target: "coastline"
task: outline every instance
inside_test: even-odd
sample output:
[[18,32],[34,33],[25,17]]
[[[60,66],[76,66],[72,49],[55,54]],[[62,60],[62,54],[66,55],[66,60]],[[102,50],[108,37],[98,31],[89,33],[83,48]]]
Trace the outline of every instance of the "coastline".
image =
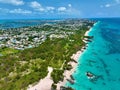
[[71,59],[75,60],[75,62],[71,61],[67,64],[69,64],[73,67],[72,68],[71,70],[65,70],[63,74],[64,76],[64,80],[59,82],[58,84],[57,82],[57,90],[60,90],[60,87],[65,85],[67,81],[67,80],[71,80],[71,76],[74,72],[78,63],[77,63],[80,56],[81,56],[82,52],[81,50],[79,51],[77,51],[75,55],[74,53],[71,57]]
[[[71,70],[65,70],[63,74],[64,76],[64,78],[62,82],[61,80],[58,84],[57,82],[57,89],[55,90],[60,90],[61,85],[62,86],[65,86],[66,83],[69,79],[72,83],[72,81],[74,81],[71,77],[71,76],[75,71],[78,64],[78,61],[83,52],[86,48],[86,46],[84,46],[80,49],[82,50],[77,51],[76,53],[71,56],[71,59],[75,61],[71,61],[67,64],[69,64],[73,67],[72,68]],[[85,32],[84,36],[90,36],[88,35],[91,30],[92,26],[90,29]],[[83,42],[87,43],[87,41],[83,39]],[[94,26],[94,25],[93,24],[93,26]],[[73,83],[74,83],[75,82],[73,82]]]
[[[70,76],[74,73],[78,64],[78,61],[83,52],[86,48],[86,46],[84,46],[81,48],[82,49],[78,51],[70,57],[73,61],[71,61],[67,64],[69,64],[73,67],[72,68],[71,70],[65,70],[63,74],[64,78],[63,81],[59,81],[56,85],[56,87],[57,85],[56,90],[60,90],[61,86],[65,87],[65,85],[68,80],[73,81],[71,77],[73,76]],[[53,81],[50,75],[53,70],[53,68],[52,67],[48,67],[48,72],[49,72],[47,76],[43,79],[40,80],[37,84],[33,85],[28,85],[30,86],[26,89],[29,90],[51,90],[51,87],[53,83]],[[84,36],[88,36],[88,34],[91,30],[92,26],[90,29],[85,32]],[[83,42],[87,43],[88,42],[84,39],[83,38]]]
[[[60,82],[56,84],[57,88],[56,90],[60,90],[60,87],[65,85],[67,81],[67,80],[71,80],[71,76],[75,71],[78,64],[79,57],[81,56],[85,48],[85,47],[84,45],[81,49],[81,50],[78,51],[70,57],[70,58],[74,60],[75,61],[71,61],[67,64],[69,64],[73,67],[72,68],[71,70],[65,70],[63,74],[64,78],[63,81],[58,81]],[[30,86],[26,89],[29,90],[51,90],[51,88],[53,81],[50,76],[50,75],[53,70],[53,69],[54,68],[48,67],[48,71],[49,71],[48,75],[43,79],[42,79],[35,85],[28,85]],[[89,30],[85,32],[84,36],[88,36],[88,33],[91,31]],[[82,40],[85,42],[86,42],[84,39]]]

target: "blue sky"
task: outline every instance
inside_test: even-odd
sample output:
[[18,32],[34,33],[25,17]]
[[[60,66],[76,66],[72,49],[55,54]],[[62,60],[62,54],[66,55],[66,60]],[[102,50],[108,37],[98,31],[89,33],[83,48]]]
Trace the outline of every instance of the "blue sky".
[[120,17],[120,0],[0,0],[0,19],[23,19],[46,18],[86,18],[103,17]]

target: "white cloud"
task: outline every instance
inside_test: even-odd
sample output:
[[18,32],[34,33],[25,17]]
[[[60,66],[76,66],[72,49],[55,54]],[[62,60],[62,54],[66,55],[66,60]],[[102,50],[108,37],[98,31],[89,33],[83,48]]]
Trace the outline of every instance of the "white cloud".
[[72,14],[76,15],[74,14],[79,15],[82,13],[80,11],[75,9],[76,8],[73,8],[71,4],[69,4],[66,6],[55,7],[51,6],[44,6],[40,4],[40,3],[36,1],[32,1],[32,3],[31,1],[29,5],[32,9],[33,7],[33,12],[36,14],[46,13],[47,14],[52,13],[61,14],[74,15]]
[[59,7],[57,10],[57,14],[61,15],[65,15],[72,16],[70,15],[75,16],[81,16],[82,14],[82,12],[81,11],[76,9],[72,7]]
[[113,3],[109,3],[104,5],[100,5],[101,8],[108,7],[106,8],[111,7],[118,5],[120,5],[120,0],[114,0],[114,2]]
[[36,10],[39,11],[44,11],[44,9],[41,4],[36,1],[34,1],[30,3],[30,7],[31,7]]
[[66,7],[60,7],[59,6],[58,11],[61,11],[62,12],[67,10]]
[[49,6],[44,7],[39,3],[40,2],[34,1],[30,3],[30,7],[31,7],[35,10],[41,12],[52,12],[52,14],[55,9],[55,7]]
[[108,8],[114,6],[116,4],[108,4],[110,3],[104,5],[100,5],[101,8]]
[[42,7],[41,4],[36,1],[34,1],[30,3],[30,6],[34,8],[37,8]]
[[23,0],[0,0],[0,3],[10,4],[15,5],[23,5],[24,4]]
[[14,9],[9,11],[9,13],[18,14],[31,14],[32,12],[33,11],[25,10],[18,8],[19,9]]
[[106,4],[105,7],[110,7],[112,5],[110,4]]
[[72,5],[70,4],[68,4],[68,7],[72,7]]

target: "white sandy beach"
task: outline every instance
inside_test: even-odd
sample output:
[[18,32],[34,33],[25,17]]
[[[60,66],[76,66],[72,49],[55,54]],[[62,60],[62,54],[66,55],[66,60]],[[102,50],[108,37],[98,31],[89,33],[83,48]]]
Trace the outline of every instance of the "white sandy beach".
[[90,30],[88,32],[87,30],[84,36],[88,36],[88,34]]

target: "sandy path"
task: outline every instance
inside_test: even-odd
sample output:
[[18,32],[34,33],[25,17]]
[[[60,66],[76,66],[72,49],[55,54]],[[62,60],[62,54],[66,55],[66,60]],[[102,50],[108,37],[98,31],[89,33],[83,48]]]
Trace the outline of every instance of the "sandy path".
[[30,85],[28,89],[26,90],[51,90],[51,86],[53,82],[53,80],[51,78],[51,73],[53,70],[53,68],[52,67],[48,67],[48,71],[49,71],[48,75],[43,79],[42,79],[34,86]]

